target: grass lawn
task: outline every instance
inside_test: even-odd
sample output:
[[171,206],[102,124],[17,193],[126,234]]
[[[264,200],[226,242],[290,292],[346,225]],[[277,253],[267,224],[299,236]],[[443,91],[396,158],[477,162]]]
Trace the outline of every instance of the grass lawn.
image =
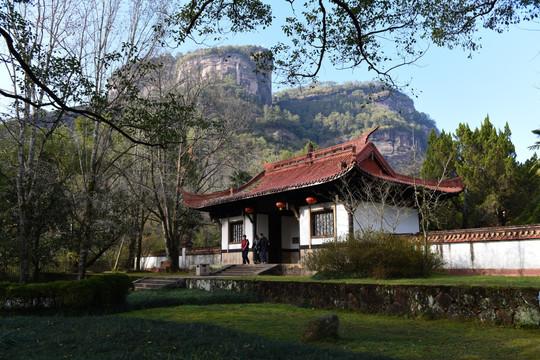
[[383,280],[370,278],[354,279],[326,279],[318,280],[313,278],[305,277],[273,276],[268,276],[246,277],[242,279],[252,280],[255,279],[269,281],[297,281],[301,282],[318,281],[330,282],[349,283],[374,284],[403,285],[451,286],[490,286],[529,287],[540,288],[540,276],[524,276],[520,277],[502,276],[466,276],[454,275],[436,274],[426,278],[398,279]]
[[[540,276],[523,276],[519,277],[513,276],[496,276],[474,275],[469,276],[459,275],[434,274],[427,278],[398,279],[384,280],[369,278],[355,279],[320,279],[308,277],[284,276],[268,276],[244,277],[237,277],[241,279],[251,280],[278,281],[289,281],[308,282],[313,281],[336,282],[354,283],[377,284],[414,285],[451,286],[457,285],[472,286],[500,286],[523,287],[535,287],[540,289]],[[131,272],[127,274],[135,278],[146,276],[172,276],[185,277],[194,276],[193,274],[185,273],[173,273],[175,274],[163,273]]]
[[[440,320],[424,321],[391,316],[362,314],[351,312],[337,312],[340,319],[340,340],[318,344],[325,348],[339,349],[347,352],[379,354],[401,359],[540,359],[540,331],[536,329],[521,330],[452,320]],[[132,312],[124,315],[130,317],[165,320],[177,323],[204,322],[245,333],[259,335],[265,338],[300,344],[300,333],[303,326],[309,319],[328,313],[323,310],[316,310],[286,305],[264,303],[260,304],[215,305],[199,306],[194,305],[168,308],[161,308]]]
[[127,302],[132,311],[117,315],[60,317],[44,316],[22,316],[0,317],[0,359],[184,359],[200,360],[211,359],[263,359],[312,360],[319,359],[453,359],[540,359],[540,329],[521,329],[453,320],[420,320],[394,316],[372,315],[342,311],[337,311],[340,321],[340,338],[314,344],[301,344],[300,337],[302,326],[312,318],[328,313],[324,310],[281,304],[257,303],[253,294],[222,291],[210,292],[181,289],[135,292],[129,296]]

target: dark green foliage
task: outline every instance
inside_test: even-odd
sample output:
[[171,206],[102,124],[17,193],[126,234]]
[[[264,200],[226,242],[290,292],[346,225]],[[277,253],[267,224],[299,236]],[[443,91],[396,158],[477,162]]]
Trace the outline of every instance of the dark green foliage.
[[252,177],[252,175],[248,172],[244,170],[235,170],[232,175],[229,176],[230,186],[231,187],[238,187],[248,182]]
[[507,124],[503,131],[496,129],[490,122],[487,116],[480,129],[471,130],[467,124],[460,124],[456,132],[456,140],[454,144],[454,150],[457,155],[457,160],[455,165],[457,173],[461,176],[470,191],[469,196],[470,203],[467,210],[468,223],[473,227],[500,225],[505,225],[498,215],[507,208],[516,190],[513,186],[517,167],[515,149],[510,139],[511,133]]
[[510,224],[531,224],[540,223],[540,163],[535,153],[533,156],[522,164],[518,164],[516,175],[515,184],[516,192],[509,206],[509,213],[515,217],[511,216],[509,220]]
[[255,303],[260,301],[257,295],[251,292],[240,292],[223,290],[219,290],[210,292],[202,290],[182,289],[168,290],[159,289],[153,290],[137,291],[130,294],[127,299],[126,302],[129,309],[141,309],[170,306],[191,305],[223,304],[244,303]]
[[0,282],[0,303],[2,307],[0,311],[4,313],[27,313],[42,312],[43,310],[56,311],[67,314],[88,311],[106,312],[107,308],[122,307],[132,285],[131,279],[127,275],[119,274],[110,274],[91,277],[87,279],[76,281],[58,281],[46,283],[34,283],[25,285],[18,283]]
[[430,178],[451,178],[460,175],[468,189],[458,197],[451,198],[436,210],[435,220],[431,224],[432,229],[450,229],[460,227],[502,226],[509,224],[526,224],[540,221],[540,210],[538,206],[540,195],[540,178],[536,156],[522,164],[516,162],[515,150],[510,138],[511,134],[507,125],[502,131],[495,128],[486,117],[480,128],[471,130],[467,124],[460,124],[454,135],[443,131],[440,136],[431,133],[421,175]]
[[[345,276],[364,277],[372,277],[380,279],[421,277],[423,273],[423,249],[415,240],[382,232],[366,232],[357,234],[353,237],[342,241],[325,243],[322,248],[316,250],[304,258],[304,262],[309,269],[322,272],[325,277],[341,277]],[[436,254],[428,253],[428,270],[431,272],[438,269],[442,266],[442,261]]]

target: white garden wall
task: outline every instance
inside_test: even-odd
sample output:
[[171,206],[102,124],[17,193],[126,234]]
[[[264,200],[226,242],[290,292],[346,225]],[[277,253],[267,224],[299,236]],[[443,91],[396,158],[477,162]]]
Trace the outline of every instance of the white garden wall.
[[453,273],[472,273],[502,275],[540,275],[540,225],[525,225],[521,226],[474,229],[470,229],[431,233],[429,238],[432,245],[432,250],[440,254],[445,262],[444,266],[447,271]]

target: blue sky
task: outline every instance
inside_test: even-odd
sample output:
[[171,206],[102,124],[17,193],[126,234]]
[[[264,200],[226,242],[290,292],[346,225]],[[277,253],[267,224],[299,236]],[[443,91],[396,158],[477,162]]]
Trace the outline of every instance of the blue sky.
[[[540,127],[540,23],[521,23],[502,34],[484,30],[480,31],[482,48],[469,59],[468,54],[460,49],[450,50],[431,46],[426,55],[413,65],[401,68],[392,74],[398,81],[405,82],[410,81],[414,94],[405,89],[406,93],[414,99],[416,109],[429,115],[436,122],[438,129],[454,133],[459,123],[467,123],[473,129],[479,127],[487,115],[496,128],[503,129],[507,121],[512,132],[512,141],[516,148],[518,162],[523,162],[531,157],[534,153],[527,148],[539,140],[531,131]],[[264,31],[235,36],[217,45],[257,45],[269,48],[279,40],[286,41],[278,24]],[[336,70],[326,64],[321,73],[319,80],[343,83],[347,81],[370,81],[375,75],[363,69],[349,70]],[[187,43],[174,50],[184,53],[200,48],[201,45]],[[286,11],[280,7],[280,13]],[[5,76],[2,71],[0,77]]]
[[[452,50],[431,46],[426,55],[413,65],[401,68],[393,74],[399,81],[406,82],[410,80],[414,94],[405,88],[406,93],[414,99],[416,109],[429,115],[436,122],[438,129],[454,133],[459,123],[467,123],[473,129],[480,127],[487,114],[495,127],[502,130],[508,121],[512,134],[512,141],[516,148],[518,162],[523,162],[533,156],[533,152],[527,148],[539,139],[530,131],[540,127],[540,23],[524,23],[510,28],[507,32],[500,34],[485,29],[480,32],[482,48],[470,57],[461,48]],[[284,41],[285,37],[277,25],[270,29],[252,34],[236,36],[218,45],[257,45],[269,48],[278,40]],[[348,70],[336,70],[327,65],[323,69],[319,81],[334,81],[341,83],[348,81],[368,81],[373,79],[374,75],[364,69]],[[187,44],[177,49],[182,52],[193,51],[197,46]]]

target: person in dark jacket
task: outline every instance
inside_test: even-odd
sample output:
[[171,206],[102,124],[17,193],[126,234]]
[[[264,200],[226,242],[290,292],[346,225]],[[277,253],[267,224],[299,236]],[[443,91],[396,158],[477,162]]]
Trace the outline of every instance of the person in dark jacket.
[[259,242],[261,250],[262,259],[262,263],[265,264],[266,264],[267,260],[267,250],[270,244],[268,239],[262,234],[264,233],[260,233],[259,236]]
[[258,237],[256,236],[255,236],[253,245],[252,246],[253,256],[253,260],[254,264],[258,264],[261,262],[260,255],[261,248],[260,245],[260,241]]

